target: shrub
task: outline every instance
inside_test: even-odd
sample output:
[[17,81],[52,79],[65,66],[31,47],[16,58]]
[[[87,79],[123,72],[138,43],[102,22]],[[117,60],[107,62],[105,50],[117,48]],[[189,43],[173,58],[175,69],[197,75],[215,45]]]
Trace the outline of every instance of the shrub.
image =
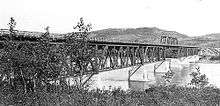
[[213,56],[209,59],[212,60],[220,60],[220,55],[218,56]]

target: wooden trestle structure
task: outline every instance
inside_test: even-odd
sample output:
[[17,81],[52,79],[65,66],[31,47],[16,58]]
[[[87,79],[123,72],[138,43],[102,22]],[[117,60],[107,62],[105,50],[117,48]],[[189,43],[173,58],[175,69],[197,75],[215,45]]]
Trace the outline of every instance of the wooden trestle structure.
[[111,70],[139,65],[140,64],[150,63],[165,60],[165,58],[177,58],[190,56],[194,55],[198,55],[199,49],[200,48],[191,46],[175,45],[155,44],[150,44],[132,43],[112,42],[93,41],[89,41],[89,45],[95,47],[97,56],[98,58],[97,63],[98,61],[98,68],[100,71]]
[[[197,55],[200,49],[199,47],[182,45],[177,45],[178,41],[176,41],[177,43],[171,44],[173,43],[167,44],[155,44],[141,43],[115,42],[103,41],[93,40],[89,40],[87,44],[96,50],[96,57],[93,58],[95,59],[97,64],[96,68],[99,72],[112,70],[135,66],[142,64],[156,62],[165,60],[165,58],[177,58],[190,56],[195,55]],[[36,37],[31,37],[33,38],[24,38],[30,40],[28,41],[32,41],[36,42]],[[63,40],[55,40],[57,41],[52,43],[56,43],[58,42],[62,44]]]

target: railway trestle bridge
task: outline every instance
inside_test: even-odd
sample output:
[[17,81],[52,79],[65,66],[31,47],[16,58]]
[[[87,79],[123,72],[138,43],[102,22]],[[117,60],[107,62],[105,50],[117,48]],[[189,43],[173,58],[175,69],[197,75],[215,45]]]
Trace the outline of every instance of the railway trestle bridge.
[[156,44],[133,43],[111,42],[93,41],[92,41],[93,40],[89,41],[89,45],[95,47],[96,53],[98,57],[98,68],[100,71],[104,71],[117,69],[129,67],[134,66],[138,66],[136,65],[161,61],[165,60],[167,58],[177,58],[190,56],[194,55],[198,55],[199,49],[200,48],[192,46],[176,45]]
[[[98,69],[98,72],[94,73],[91,74],[91,76],[95,74],[98,74],[99,72],[108,71],[119,69],[136,66],[138,67],[129,74],[134,74],[141,65],[160,61],[164,61],[167,58],[177,58],[190,56],[194,55],[198,55],[200,48],[195,46],[179,45],[177,39],[169,37],[166,37],[162,36],[161,39],[161,43],[159,44],[140,43],[134,42],[117,42],[103,41],[92,39],[88,40],[88,45],[95,49],[96,55],[94,58],[97,64],[96,69]],[[28,38],[28,39],[32,39],[32,41],[36,41],[35,38],[30,38],[26,37],[25,39]],[[0,33],[1,37],[4,33],[8,34],[6,32],[2,33],[3,32]],[[169,41],[170,38],[173,41]],[[23,36],[25,35],[20,34]],[[61,42],[62,44],[62,39]],[[165,43],[168,42],[170,43]]]

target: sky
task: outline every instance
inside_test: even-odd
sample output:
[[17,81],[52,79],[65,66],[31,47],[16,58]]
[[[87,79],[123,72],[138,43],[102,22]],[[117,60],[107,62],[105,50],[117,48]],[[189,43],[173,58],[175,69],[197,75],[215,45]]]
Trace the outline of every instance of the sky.
[[10,17],[14,17],[17,23],[16,29],[20,30],[31,31],[38,31],[43,32],[46,26],[50,26],[50,32],[59,33],[65,33],[73,31],[73,26],[78,22],[80,17],[84,18],[85,22],[92,25],[93,30],[97,30],[109,28],[127,28],[150,27],[156,27],[162,29],[172,31],[176,31],[185,34],[189,36],[196,36],[208,34],[213,33],[220,33],[220,0],[0,0],[0,29],[8,28],[7,24],[9,21]]

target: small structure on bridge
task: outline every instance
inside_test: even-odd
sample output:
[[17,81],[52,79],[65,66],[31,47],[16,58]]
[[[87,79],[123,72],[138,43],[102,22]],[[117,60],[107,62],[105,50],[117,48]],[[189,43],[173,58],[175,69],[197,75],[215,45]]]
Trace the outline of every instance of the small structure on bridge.
[[178,39],[175,37],[165,36],[161,36],[160,41],[161,44],[174,45],[178,45]]

